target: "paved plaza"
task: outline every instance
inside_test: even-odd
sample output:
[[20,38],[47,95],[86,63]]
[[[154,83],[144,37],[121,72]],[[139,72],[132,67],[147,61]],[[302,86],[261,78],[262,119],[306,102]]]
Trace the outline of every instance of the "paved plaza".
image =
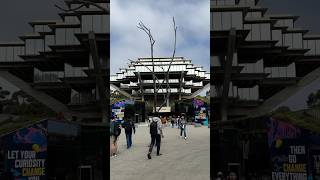
[[126,149],[126,141],[123,129],[118,142],[119,150],[119,155],[116,157],[112,157],[110,161],[111,169],[111,180],[131,180],[135,179],[144,180],[210,180],[210,129],[205,126],[201,127],[196,127],[189,125],[187,128],[187,132],[188,140],[179,139],[179,129],[168,127],[164,128],[164,138],[162,138],[161,150],[162,156],[156,156],[156,147],[154,147],[151,160],[147,159],[148,146],[150,142],[149,128],[145,126],[139,126],[136,130],[136,134],[133,135],[133,145],[131,149]]

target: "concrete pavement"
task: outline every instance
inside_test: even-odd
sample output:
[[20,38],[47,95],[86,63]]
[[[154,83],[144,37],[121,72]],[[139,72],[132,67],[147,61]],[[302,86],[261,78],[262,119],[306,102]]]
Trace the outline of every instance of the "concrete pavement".
[[188,124],[187,131],[188,140],[179,139],[179,130],[176,128],[166,127],[164,130],[164,138],[162,139],[161,150],[162,156],[156,156],[156,147],[154,147],[151,160],[147,159],[148,146],[150,142],[149,128],[144,126],[139,126],[136,130],[138,131],[133,136],[133,145],[131,149],[126,149],[126,141],[123,129],[118,142],[119,150],[119,156],[111,158],[110,162],[111,168],[110,172],[111,180],[210,180],[210,129],[206,127],[195,127]]

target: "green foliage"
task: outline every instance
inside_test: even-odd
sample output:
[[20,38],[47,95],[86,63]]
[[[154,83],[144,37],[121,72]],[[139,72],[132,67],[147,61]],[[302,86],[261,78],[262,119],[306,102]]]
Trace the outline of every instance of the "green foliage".
[[21,91],[14,92],[10,100],[7,101],[3,110],[4,113],[22,116],[42,117],[51,117],[55,115],[55,113],[50,109],[32,97],[20,90]]
[[311,108],[311,107],[320,106],[320,90],[319,90],[315,93],[313,93],[309,94],[307,101],[306,101],[308,106]]
[[313,117],[309,115],[303,110],[302,111],[290,112],[274,112],[274,114],[272,114],[272,117],[279,120],[290,123],[296,126],[306,129],[316,132],[320,132],[320,122]]
[[12,118],[8,118],[8,119],[0,123],[0,135],[7,134],[5,133],[9,133],[15,130],[29,125],[40,120],[40,118],[36,117],[28,116],[18,117],[20,118],[13,120]]
[[1,87],[0,88],[0,99],[2,100],[6,98],[10,95],[10,92],[6,90],[2,90],[4,89]]

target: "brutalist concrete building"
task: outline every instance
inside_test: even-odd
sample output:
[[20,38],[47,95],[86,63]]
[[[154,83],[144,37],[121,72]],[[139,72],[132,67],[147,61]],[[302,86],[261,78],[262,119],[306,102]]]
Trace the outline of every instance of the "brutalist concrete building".
[[295,23],[300,17],[286,14],[274,15],[269,14],[266,8],[258,6],[258,0],[211,0],[210,12],[211,16],[211,73],[210,84],[212,121],[216,121],[212,127],[212,137],[213,161],[211,165],[213,172],[222,171],[233,171],[245,178],[250,173],[257,173],[259,178],[265,175],[270,178],[271,173],[268,152],[266,129],[262,128],[261,121],[263,116],[273,111],[286,100],[307,85],[311,83],[320,76],[320,63],[319,59],[320,49],[320,39],[318,35],[311,35],[302,27],[296,27]]
[[[121,68],[119,72],[115,75],[111,75],[110,82],[112,86],[128,96],[128,98],[148,102],[149,106],[153,106],[154,96],[154,88],[152,71],[154,70],[156,78],[157,96],[157,107],[164,107],[159,110],[165,112],[173,112],[175,103],[178,101],[191,98],[198,94],[204,87],[209,86],[210,77],[210,73],[206,72],[202,67],[194,65],[191,60],[183,57],[176,57],[173,59],[169,57],[155,57],[153,63],[151,58],[140,58],[135,61],[132,61],[127,68]],[[168,93],[170,94],[168,101],[165,101]],[[168,82],[166,79],[168,74]]]
[[[272,110],[300,89],[296,86],[306,85],[313,81],[315,75],[319,72],[315,71],[319,66],[319,62],[317,58],[320,52],[319,36],[308,34],[308,30],[302,29],[295,26],[295,22],[299,16],[287,15],[271,15],[267,13],[267,9],[258,6],[258,0],[211,0],[211,90],[212,104],[215,106],[213,114],[216,120],[245,118],[257,116]],[[220,109],[227,109],[225,112]]]
[[77,1],[65,0],[67,7],[67,11],[62,10],[59,14],[61,18],[53,21],[42,20],[29,22],[34,31],[19,37],[22,41],[16,42],[0,43],[0,76],[5,79],[53,110],[58,113],[62,113],[69,118],[73,117],[79,120],[92,122],[96,122],[106,118],[106,100],[105,95],[109,64],[109,4],[109,0],[94,0],[84,5]]

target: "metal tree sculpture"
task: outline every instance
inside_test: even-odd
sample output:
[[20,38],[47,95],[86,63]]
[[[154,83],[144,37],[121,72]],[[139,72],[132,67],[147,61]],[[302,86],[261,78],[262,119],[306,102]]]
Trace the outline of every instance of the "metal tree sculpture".
[[[146,33],[149,39],[150,46],[150,50],[152,65],[152,69],[149,68],[137,60],[136,63],[139,63],[146,67],[152,74],[153,79],[154,97],[153,109],[156,115],[159,112],[163,106],[167,103],[170,97],[170,92],[171,90],[169,84],[169,72],[176,53],[176,33],[177,29],[174,17],[173,17],[174,37],[174,47],[172,57],[168,68],[166,72],[162,66],[158,66],[163,69],[164,73],[164,79],[160,82],[155,73],[154,54],[154,47],[155,41],[152,35],[151,30],[152,29],[148,28],[140,21],[137,27]],[[163,87],[164,82],[166,82],[166,93],[164,96],[164,101],[160,106],[158,110],[157,109],[157,98],[159,90]],[[160,84],[157,88],[156,81]]]

